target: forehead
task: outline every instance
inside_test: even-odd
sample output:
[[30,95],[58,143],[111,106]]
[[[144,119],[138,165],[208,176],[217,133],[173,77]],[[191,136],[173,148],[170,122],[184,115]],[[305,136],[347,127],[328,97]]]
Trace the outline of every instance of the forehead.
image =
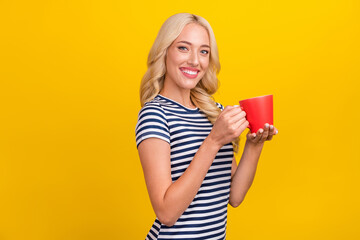
[[175,43],[179,41],[187,41],[195,45],[201,45],[205,44],[209,45],[209,36],[207,30],[203,27],[198,24],[194,23],[191,23],[186,25],[178,37],[175,41]]

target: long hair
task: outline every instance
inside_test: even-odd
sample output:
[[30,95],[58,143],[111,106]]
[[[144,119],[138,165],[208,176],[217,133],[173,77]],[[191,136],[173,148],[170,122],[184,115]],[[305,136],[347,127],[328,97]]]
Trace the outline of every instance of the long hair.
[[[210,122],[214,124],[221,111],[216,105],[212,95],[217,91],[219,84],[217,76],[221,68],[219,58],[218,49],[214,33],[208,21],[200,16],[188,13],[178,13],[168,18],[161,27],[150,51],[148,56],[147,65],[148,68],[142,79],[140,87],[140,98],[141,106],[143,107],[145,103],[151,100],[162,90],[165,78],[166,68],[166,58],[167,50],[174,40],[179,36],[183,29],[187,24],[194,23],[198,24],[206,29],[208,33],[210,42],[210,54],[208,70],[206,72],[195,88],[191,89],[190,96],[192,101],[201,111],[205,113]],[[236,153],[238,150],[239,138],[232,142]]]

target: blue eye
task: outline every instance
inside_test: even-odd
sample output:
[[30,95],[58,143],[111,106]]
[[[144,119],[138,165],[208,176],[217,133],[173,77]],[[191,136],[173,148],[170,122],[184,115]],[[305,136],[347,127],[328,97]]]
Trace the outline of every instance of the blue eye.
[[183,46],[179,46],[181,47],[178,47],[178,49],[183,50],[183,49],[187,49],[187,48]]
[[202,50],[201,52],[205,52],[205,54],[208,54],[210,52],[206,50]]

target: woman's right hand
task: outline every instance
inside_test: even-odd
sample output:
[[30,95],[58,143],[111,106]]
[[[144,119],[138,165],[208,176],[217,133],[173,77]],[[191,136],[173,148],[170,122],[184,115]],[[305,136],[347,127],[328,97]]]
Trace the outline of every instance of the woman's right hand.
[[248,127],[249,123],[245,118],[246,114],[238,105],[236,106],[226,106],[222,112],[219,115],[208,137],[211,141],[215,143],[219,148],[219,149],[224,145],[231,142],[241,135],[242,132]]

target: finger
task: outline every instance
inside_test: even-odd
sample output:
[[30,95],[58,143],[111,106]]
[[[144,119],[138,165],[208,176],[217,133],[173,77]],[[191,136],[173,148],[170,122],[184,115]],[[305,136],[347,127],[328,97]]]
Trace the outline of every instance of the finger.
[[239,105],[227,105],[222,112],[225,112],[230,111],[234,109],[239,108],[241,111],[241,107],[240,109]]
[[268,134],[267,140],[270,141],[272,139],[275,132],[274,130],[274,126],[272,125],[270,125],[269,132],[269,136]]
[[257,132],[255,137],[253,141],[255,142],[259,142],[262,137],[262,135],[264,131],[261,127]]
[[230,118],[230,123],[235,123],[240,121],[244,122],[246,120],[245,115],[246,117],[246,113],[243,111],[239,112],[238,114],[236,114],[231,117]]
[[252,141],[254,141],[257,135],[255,134],[257,133],[252,133],[250,129],[249,132],[247,134],[247,138]]
[[232,106],[226,106],[223,111],[219,114],[219,118],[228,119],[230,119],[234,114],[235,113],[239,111],[236,107]]
[[247,128],[249,124],[247,120],[244,118],[233,125],[234,127],[235,132],[233,133],[237,136],[236,137],[240,136],[243,131]]
[[238,133],[236,134],[240,135],[249,125],[249,122],[245,119],[244,121],[240,121],[241,123],[238,129]]
[[261,138],[261,141],[266,141],[267,138],[269,134],[270,125],[267,123],[264,125],[264,131]]
[[230,111],[234,108],[234,106],[228,105],[228,107],[227,105],[221,113],[222,114],[224,114]]
[[235,122],[233,123],[236,129],[238,128],[247,121],[246,118],[242,117],[244,118],[240,118]]
[[229,117],[234,117],[234,116],[239,114],[244,111],[240,108],[240,106],[238,105],[234,105],[236,106],[232,106],[232,108],[227,112],[229,113],[227,113]]
[[278,129],[274,127],[274,135],[277,135],[278,133]]
[[235,106],[230,105],[226,105],[228,106],[225,106],[224,110],[221,112],[228,111]]

